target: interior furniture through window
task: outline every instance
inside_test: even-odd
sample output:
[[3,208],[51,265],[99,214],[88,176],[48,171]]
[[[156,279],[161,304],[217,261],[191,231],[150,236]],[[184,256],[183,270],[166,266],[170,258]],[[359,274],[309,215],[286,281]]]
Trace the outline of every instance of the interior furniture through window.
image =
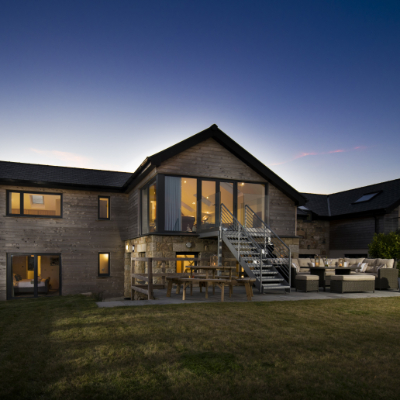
[[25,216],[48,217],[62,217],[62,194],[50,193],[45,193],[14,191],[7,191],[7,215],[12,216]]

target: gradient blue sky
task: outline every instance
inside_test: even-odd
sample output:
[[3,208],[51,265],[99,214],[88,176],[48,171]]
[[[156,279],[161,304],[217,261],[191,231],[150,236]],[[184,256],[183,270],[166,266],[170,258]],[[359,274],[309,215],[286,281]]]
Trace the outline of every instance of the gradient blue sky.
[[319,0],[239,1],[136,1],[102,0],[83,1],[0,0],[0,160],[126,171],[134,171],[145,158],[216,123],[225,132],[300,192],[331,193],[400,177],[400,0],[340,1]]

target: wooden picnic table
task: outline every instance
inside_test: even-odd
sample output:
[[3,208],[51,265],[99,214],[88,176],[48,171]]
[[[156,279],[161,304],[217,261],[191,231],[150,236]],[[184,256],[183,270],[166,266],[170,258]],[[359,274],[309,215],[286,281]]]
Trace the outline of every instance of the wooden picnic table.
[[[210,278],[209,277],[209,273],[211,272],[212,274],[212,278],[210,279],[220,279],[216,277],[216,273],[218,270],[227,271],[229,272],[229,277],[222,277],[224,278],[228,278],[230,281],[232,278],[232,271],[236,269],[236,267],[232,266],[189,266],[188,269],[190,269],[190,275],[193,276],[195,270],[203,270],[205,271],[206,279]],[[215,283],[213,283],[213,294],[215,294]],[[200,287],[200,292],[201,290],[201,285]],[[192,291],[192,286],[191,289]]]
[[202,277],[191,278],[165,277],[168,282],[167,297],[171,297],[172,286],[174,283],[178,285],[177,294],[179,294],[180,285],[184,286],[183,287],[182,300],[186,300],[186,289],[189,284],[190,286],[190,294],[192,294],[193,283],[206,283],[206,289],[205,298],[208,299],[208,287],[210,283],[219,286],[221,290],[221,302],[225,301],[224,300],[224,293],[225,285],[229,285],[229,297],[231,297],[234,285],[244,285],[246,290],[247,300],[250,301],[253,295],[252,285],[257,279],[251,278],[225,279],[202,278]]

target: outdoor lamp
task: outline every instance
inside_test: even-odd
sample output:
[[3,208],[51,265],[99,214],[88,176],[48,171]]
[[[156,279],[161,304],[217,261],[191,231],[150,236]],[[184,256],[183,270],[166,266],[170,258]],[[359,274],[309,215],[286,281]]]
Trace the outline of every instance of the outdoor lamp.
[[210,258],[210,265],[213,266],[217,266],[218,264],[218,256],[216,255],[212,255]]

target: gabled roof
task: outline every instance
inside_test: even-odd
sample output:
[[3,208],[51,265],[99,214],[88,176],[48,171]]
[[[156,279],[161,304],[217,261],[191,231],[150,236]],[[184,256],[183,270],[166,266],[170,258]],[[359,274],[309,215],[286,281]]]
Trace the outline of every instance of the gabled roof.
[[208,139],[212,138],[264,178],[284,193],[298,205],[305,204],[306,199],[292,187],[223,132],[215,124],[197,134],[145,159],[138,169],[133,173],[53,166],[0,161],[0,184],[7,184],[32,186],[65,188],[87,190],[102,190],[123,192],[127,193],[142,180],[145,176],[162,163],[172,157]]
[[[307,198],[306,207],[321,217],[330,217],[368,215],[374,215],[388,213],[400,204],[400,179],[389,181],[349,190],[328,195],[323,195],[304,193],[301,194]],[[357,202],[363,195],[377,193],[369,201]]]
[[138,183],[145,175],[145,171],[150,171],[155,167],[157,167],[170,158],[208,139],[212,138],[264,178],[284,193],[298,205],[305,204],[305,198],[291,186],[242,147],[227,135],[214,124],[208,128],[160,152],[146,158],[142,164],[134,174],[128,183],[128,191]]
[[65,187],[71,189],[75,188],[91,190],[96,190],[121,191],[125,184],[132,174],[123,172],[108,171],[54,166],[33,164],[0,161],[0,183],[5,184],[32,186],[54,187],[61,188]]

